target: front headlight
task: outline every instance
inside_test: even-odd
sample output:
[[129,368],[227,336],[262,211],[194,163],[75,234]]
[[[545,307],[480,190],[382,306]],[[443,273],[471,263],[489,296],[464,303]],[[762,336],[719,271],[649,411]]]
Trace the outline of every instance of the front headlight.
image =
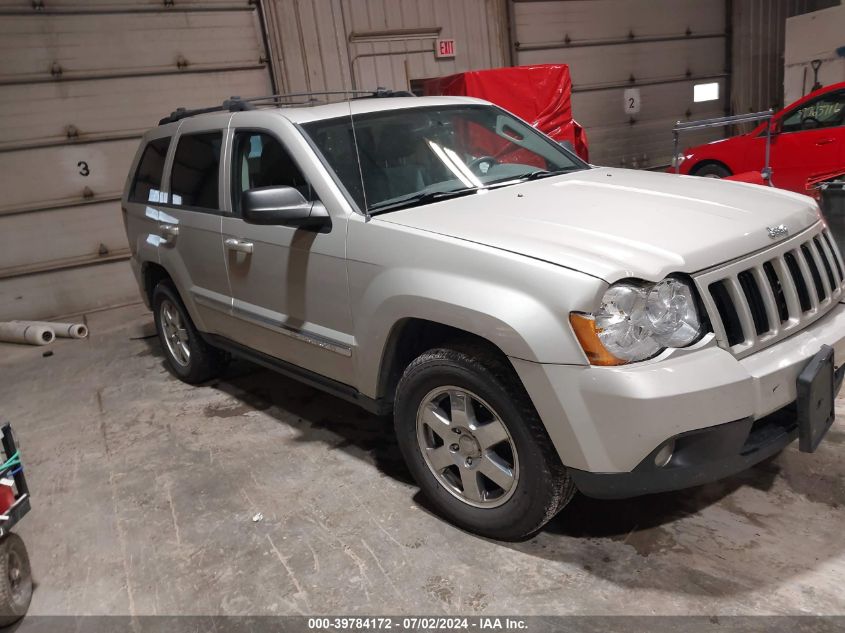
[[692,289],[685,283],[673,278],[668,278],[656,284],[650,289],[646,303],[646,314],[651,329],[657,342],[662,347],[685,347],[696,341],[701,335],[702,324],[699,317]]
[[685,347],[698,340],[704,331],[698,312],[693,289],[684,281],[674,278],[668,278],[656,284],[632,281],[621,282],[613,285],[604,294],[599,309],[591,315],[572,313],[570,321],[580,342],[592,364],[601,365],[617,365],[651,358],[667,347]]

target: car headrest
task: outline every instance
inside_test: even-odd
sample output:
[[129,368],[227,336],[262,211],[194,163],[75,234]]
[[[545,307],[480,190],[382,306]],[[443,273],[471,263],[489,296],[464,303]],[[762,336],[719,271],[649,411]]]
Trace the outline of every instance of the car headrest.
[[405,127],[398,125],[385,126],[379,133],[378,150],[377,154],[378,160],[382,160],[390,162],[399,159],[414,155],[416,148],[416,143]]

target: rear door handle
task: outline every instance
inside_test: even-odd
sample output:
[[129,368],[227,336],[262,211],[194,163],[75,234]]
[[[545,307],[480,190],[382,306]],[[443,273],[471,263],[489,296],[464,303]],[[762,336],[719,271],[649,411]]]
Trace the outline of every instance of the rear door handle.
[[829,144],[833,143],[836,140],[833,138],[828,138],[824,139],[820,139],[816,144],[818,146]]
[[162,241],[163,244],[172,244],[179,235],[179,226],[171,224],[161,224],[159,228],[164,238]]
[[223,241],[226,249],[233,251],[249,254],[253,253],[254,244],[251,242],[234,238],[228,238]]

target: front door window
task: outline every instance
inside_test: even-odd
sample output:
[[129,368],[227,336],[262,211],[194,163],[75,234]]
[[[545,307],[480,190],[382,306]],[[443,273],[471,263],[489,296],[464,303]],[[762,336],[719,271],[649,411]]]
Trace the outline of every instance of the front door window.
[[843,115],[845,115],[845,91],[824,95],[792,111],[783,118],[781,131],[786,133],[791,132],[839,126],[843,125]]
[[311,188],[290,155],[277,139],[267,133],[245,131],[236,133],[234,142],[232,178],[232,204],[235,215],[240,216],[241,198],[243,193],[251,189],[275,186],[290,186],[296,188],[308,201],[313,199]]

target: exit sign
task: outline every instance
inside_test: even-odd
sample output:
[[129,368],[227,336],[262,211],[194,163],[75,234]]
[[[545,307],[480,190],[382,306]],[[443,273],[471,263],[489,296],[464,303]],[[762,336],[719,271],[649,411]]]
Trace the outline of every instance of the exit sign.
[[455,58],[455,39],[438,39],[436,42],[435,54],[436,58]]

